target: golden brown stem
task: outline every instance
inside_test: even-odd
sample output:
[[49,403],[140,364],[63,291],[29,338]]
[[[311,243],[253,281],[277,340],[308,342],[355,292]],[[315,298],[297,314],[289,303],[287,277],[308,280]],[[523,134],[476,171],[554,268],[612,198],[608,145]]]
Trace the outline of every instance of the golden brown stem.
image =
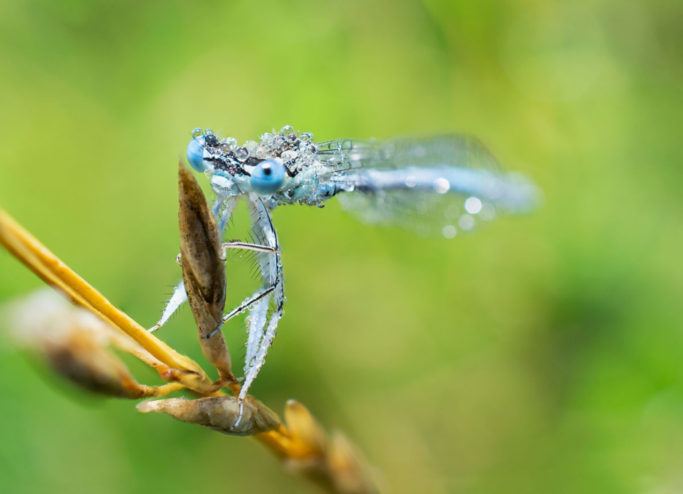
[[[147,391],[146,396],[161,396],[184,387],[204,396],[214,396],[222,394],[218,388],[225,385],[233,394],[239,394],[240,385],[234,381],[211,383],[205,371],[190,358],[179,353],[151,334],[129,316],[118,309],[101,294],[72,270],[10,217],[4,210],[0,209],[0,243],[13,255],[48,284],[64,293],[74,302],[132,338],[142,347],[132,353],[160,371],[158,361],[168,367],[165,372],[168,380],[178,380],[162,386],[155,387],[142,385]],[[291,428],[281,423],[271,430],[251,436],[263,444],[276,455],[285,461],[292,470],[313,479],[329,491],[344,494],[362,494],[379,492],[358,459],[348,441],[338,433],[328,444],[321,428],[302,404],[290,401],[287,406],[285,416]],[[274,413],[255,399],[262,413]],[[129,350],[125,344],[116,344],[120,349]]]
[[117,308],[100,293],[73,271],[47,248],[12,219],[4,210],[0,209],[0,242],[16,257],[48,284],[65,292],[73,301],[89,310],[113,326],[118,328],[133,339],[153,356],[171,368],[193,374],[192,382],[201,387],[210,385],[210,379],[197,363],[176,351],[147,331],[129,316]]

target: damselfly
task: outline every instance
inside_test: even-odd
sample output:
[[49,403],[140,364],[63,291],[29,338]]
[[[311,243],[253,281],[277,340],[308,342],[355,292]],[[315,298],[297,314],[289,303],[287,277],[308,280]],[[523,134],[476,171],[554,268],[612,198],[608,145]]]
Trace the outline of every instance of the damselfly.
[[[283,311],[284,293],[280,244],[269,213],[279,205],[298,204],[320,206],[333,197],[338,195],[344,206],[369,222],[407,225],[422,233],[438,232],[448,239],[473,228],[477,223],[490,220],[500,212],[522,212],[531,209],[536,201],[536,188],[520,174],[502,171],[493,157],[477,139],[463,135],[447,135],[423,138],[395,138],[383,141],[343,139],[315,142],[311,133],[295,132],[291,126],[285,126],[279,132],[263,133],[259,142],[249,141],[240,146],[234,138],[222,139],[209,130],[195,129],[187,149],[187,158],[193,168],[206,174],[217,197],[212,210],[223,233],[239,199],[246,199],[251,218],[253,242],[227,242],[225,248],[249,249],[256,252],[262,285],[256,292],[223,317],[223,323],[249,309],[244,376],[240,399],[244,397],[263,365]],[[177,287],[154,330],[161,326],[187,298],[182,282]]]

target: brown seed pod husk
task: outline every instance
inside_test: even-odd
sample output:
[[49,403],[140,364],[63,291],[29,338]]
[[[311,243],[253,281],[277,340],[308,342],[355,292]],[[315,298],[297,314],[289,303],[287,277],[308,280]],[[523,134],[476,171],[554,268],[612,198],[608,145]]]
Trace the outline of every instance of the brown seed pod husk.
[[137,383],[122,362],[112,353],[94,344],[94,342],[86,337],[87,333],[79,333],[73,332],[67,346],[52,346],[46,347],[45,355],[55,371],[72,382],[89,391],[96,393],[114,397],[135,399],[152,395],[148,387]]
[[[78,386],[92,392],[104,395],[132,399],[155,395],[155,388],[138,383],[124,364],[110,348],[115,330],[86,310],[70,305],[56,293],[50,290],[42,290],[16,304],[12,312],[12,325],[14,335],[18,342],[46,360],[56,372]],[[136,343],[131,340],[129,343],[132,347]]]
[[225,303],[225,293],[226,285],[225,264],[222,258],[220,232],[202,191],[191,172],[180,163],[179,168],[179,223],[183,278],[189,304],[198,328],[200,344],[206,357],[218,370],[222,378],[233,381],[229,352],[222,333],[219,329],[221,325]]
[[173,398],[144,402],[137,405],[138,410],[144,413],[155,412],[168,414],[179,420],[200,425],[230,435],[251,435],[271,430],[281,425],[277,414],[255,399],[248,397],[243,403],[242,417],[238,425],[235,425],[240,413],[240,405],[238,399],[232,396],[218,396],[190,400],[181,398]]

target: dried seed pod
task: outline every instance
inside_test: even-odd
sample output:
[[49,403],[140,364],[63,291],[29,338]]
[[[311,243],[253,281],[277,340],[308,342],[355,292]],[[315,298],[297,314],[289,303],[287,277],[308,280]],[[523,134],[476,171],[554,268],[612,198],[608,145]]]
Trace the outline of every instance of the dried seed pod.
[[66,345],[46,347],[45,355],[54,369],[72,382],[92,392],[117,397],[134,399],[154,395],[148,387],[137,383],[122,362],[112,353],[101,347],[97,346],[88,333],[74,331]]
[[332,480],[337,491],[342,493],[355,494],[379,492],[372,481],[365,463],[361,458],[357,449],[345,435],[339,431],[333,431],[327,455],[327,467],[329,471],[329,475]]
[[287,426],[290,430],[293,436],[304,443],[314,451],[322,455],[325,450],[327,441],[326,436],[322,428],[305,406],[296,400],[288,400],[285,407],[284,415]]
[[113,329],[86,310],[72,306],[56,293],[51,290],[41,290],[15,306],[12,312],[12,328],[16,340],[44,358],[56,372],[81,387],[99,394],[132,399],[158,395],[158,388],[139,384],[133,377],[123,363],[109,347]]
[[180,245],[184,285],[188,296],[188,301],[198,328],[200,342],[204,355],[218,370],[223,379],[234,381],[231,369],[230,355],[222,333],[220,330],[225,302],[225,289],[226,283],[225,268],[221,253],[220,233],[213,216],[210,211],[202,191],[192,174],[183,165],[179,163],[179,224],[181,241]]
[[280,421],[277,415],[259,401],[249,397],[243,402],[242,418],[237,426],[235,424],[240,414],[240,403],[236,397],[230,396],[218,396],[191,400],[180,398],[173,398],[144,402],[137,405],[138,410],[144,413],[155,412],[168,414],[179,420],[204,426],[229,435],[251,435],[272,430],[280,425]]

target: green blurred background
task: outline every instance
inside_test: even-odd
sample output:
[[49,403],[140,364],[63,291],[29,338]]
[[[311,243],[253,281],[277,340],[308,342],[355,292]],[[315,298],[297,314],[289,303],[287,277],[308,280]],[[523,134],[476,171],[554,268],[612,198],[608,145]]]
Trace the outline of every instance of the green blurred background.
[[[342,428],[365,452],[388,493],[683,493],[683,318],[681,116],[681,7],[678,1],[508,2],[392,1],[128,2],[0,1],[0,204],[110,299],[145,325],[152,325],[177,278],[176,167],[194,126],[208,127],[243,141],[288,123],[321,139],[464,131],[478,135],[509,169],[524,171],[544,189],[544,206],[527,217],[503,218],[471,235],[449,241],[358,224],[334,202],[324,209],[291,207],[274,212],[283,247],[288,302],[278,337],[253,392],[278,411],[290,396],[306,403],[327,428]],[[255,442],[225,436],[162,416],[140,415],[130,402],[93,399],[63,384],[15,348],[3,330],[0,346],[0,489],[4,492],[180,493],[185,492],[316,492],[314,488],[290,475]],[[40,281],[6,253],[0,252],[0,302],[40,288]],[[183,351],[201,360],[189,311],[185,308],[159,335]],[[241,300],[254,284],[237,257],[229,267],[229,305]],[[241,319],[225,328],[237,361],[244,336]],[[154,381],[152,373],[136,367],[140,379]]]

